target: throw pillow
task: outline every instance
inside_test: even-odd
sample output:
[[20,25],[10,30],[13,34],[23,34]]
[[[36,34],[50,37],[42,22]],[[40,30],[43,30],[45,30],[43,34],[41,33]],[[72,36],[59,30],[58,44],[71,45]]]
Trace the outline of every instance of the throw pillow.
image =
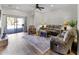
[[67,31],[64,36],[63,41],[65,41],[68,37],[68,31]]

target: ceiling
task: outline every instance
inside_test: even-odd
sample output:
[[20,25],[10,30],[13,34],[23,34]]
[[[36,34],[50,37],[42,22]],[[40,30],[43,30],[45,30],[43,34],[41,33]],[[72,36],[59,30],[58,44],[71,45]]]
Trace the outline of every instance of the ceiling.
[[[2,9],[10,9],[19,10],[25,12],[30,12],[34,10],[35,10],[35,4],[2,4],[1,7],[2,5]],[[43,7],[47,10],[53,10],[64,7],[69,6],[74,6],[75,4],[72,5],[68,4],[39,4],[39,6]]]

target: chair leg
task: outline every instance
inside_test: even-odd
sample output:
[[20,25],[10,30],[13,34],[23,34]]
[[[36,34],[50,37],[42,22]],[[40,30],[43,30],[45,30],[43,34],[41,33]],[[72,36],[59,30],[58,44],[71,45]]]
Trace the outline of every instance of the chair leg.
[[72,53],[71,52],[71,48],[70,48],[67,53],[68,54]]

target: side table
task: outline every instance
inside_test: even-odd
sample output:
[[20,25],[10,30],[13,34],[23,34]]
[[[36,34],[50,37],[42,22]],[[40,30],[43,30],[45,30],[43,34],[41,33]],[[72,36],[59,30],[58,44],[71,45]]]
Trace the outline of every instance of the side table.
[[6,37],[2,39],[0,37],[0,48],[3,48],[7,46],[8,44],[8,38]]

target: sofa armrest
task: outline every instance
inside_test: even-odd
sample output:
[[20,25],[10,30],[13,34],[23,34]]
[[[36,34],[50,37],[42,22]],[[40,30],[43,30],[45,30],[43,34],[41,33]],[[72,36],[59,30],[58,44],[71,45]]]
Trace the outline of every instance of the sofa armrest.
[[63,40],[63,38],[52,36],[51,38],[51,42],[52,41],[55,43],[57,43],[65,45],[66,44]]
[[66,45],[64,41],[63,40],[59,40],[62,38],[53,37],[50,42],[50,48],[54,48],[52,47],[59,49],[66,49]]

